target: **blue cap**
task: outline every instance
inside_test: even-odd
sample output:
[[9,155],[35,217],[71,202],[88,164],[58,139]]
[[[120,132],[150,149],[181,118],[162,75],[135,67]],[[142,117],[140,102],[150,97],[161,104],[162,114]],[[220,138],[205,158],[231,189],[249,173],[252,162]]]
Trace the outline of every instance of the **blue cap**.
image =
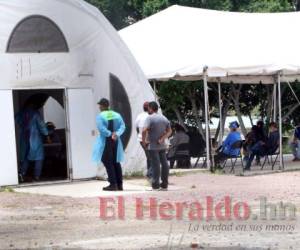
[[231,122],[229,126],[229,128],[235,129],[239,128],[239,123],[236,121],[232,122]]

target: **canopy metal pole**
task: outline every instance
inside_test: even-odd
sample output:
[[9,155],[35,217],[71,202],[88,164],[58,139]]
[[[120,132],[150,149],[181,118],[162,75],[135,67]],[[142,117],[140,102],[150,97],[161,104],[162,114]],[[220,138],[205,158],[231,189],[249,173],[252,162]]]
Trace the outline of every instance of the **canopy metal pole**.
[[210,150],[210,144],[209,127],[209,116],[208,111],[209,113],[209,108],[208,101],[209,103],[208,92],[208,87],[207,72],[207,68],[206,66],[203,70],[204,91],[205,105],[205,119],[206,127],[205,125],[206,131],[206,149],[207,167],[209,169],[211,169],[211,165]]
[[223,115],[222,113],[223,105],[221,92],[222,90],[221,85],[221,81],[222,80],[218,79],[218,85],[219,101],[219,117],[220,121],[219,124],[220,128],[219,135],[219,146],[223,145],[222,144],[224,132],[223,129]]
[[276,99],[277,95],[277,91],[276,87],[277,89],[276,83],[274,83],[274,87],[273,100],[273,106],[274,104],[273,109],[273,113],[274,111],[273,116],[273,121],[276,122],[277,120],[277,97]]
[[157,94],[157,84],[155,80],[154,79],[153,83],[154,90],[155,98],[156,103],[158,101]]
[[279,144],[280,150],[280,169],[283,169],[284,165],[283,158],[283,137],[282,139],[283,134],[282,125],[282,108],[281,91],[281,73],[279,73],[278,76],[278,97],[279,115],[279,126],[280,142],[280,146]]

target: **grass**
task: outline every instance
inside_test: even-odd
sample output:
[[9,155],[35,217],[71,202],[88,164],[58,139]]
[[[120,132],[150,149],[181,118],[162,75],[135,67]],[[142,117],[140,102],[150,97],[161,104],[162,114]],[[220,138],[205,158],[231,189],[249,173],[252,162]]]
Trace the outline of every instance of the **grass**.
[[15,191],[10,187],[0,187],[0,193],[3,192],[9,193],[13,193]]
[[124,175],[124,179],[127,180],[134,179],[138,179],[145,178],[144,175],[143,171],[137,171],[133,172],[129,172]]

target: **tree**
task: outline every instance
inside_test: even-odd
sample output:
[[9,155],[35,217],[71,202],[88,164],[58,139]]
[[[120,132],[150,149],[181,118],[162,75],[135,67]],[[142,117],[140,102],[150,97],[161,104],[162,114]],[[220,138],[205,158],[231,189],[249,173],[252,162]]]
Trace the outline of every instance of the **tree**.
[[[186,6],[220,10],[247,12],[279,12],[300,10],[300,0],[112,0],[87,0],[91,3],[98,7],[116,28],[119,29],[158,12],[172,5],[176,4]],[[202,82],[182,82],[170,81],[160,85],[158,93],[164,111],[171,120],[180,122],[184,126],[193,126],[197,127],[199,132],[204,136],[202,125],[204,121],[203,116],[204,107],[203,88]],[[228,111],[236,113],[240,122],[243,133],[246,134],[246,129],[243,123],[242,115],[249,116],[251,121],[254,110],[261,119],[270,121],[272,116],[272,100],[273,86],[258,85],[238,85],[226,84],[222,85],[223,91],[222,95],[223,103],[223,118],[224,120]],[[300,113],[300,108],[289,88],[283,84],[283,111],[285,120],[296,120]],[[210,115],[213,117],[218,117],[219,109],[217,99],[217,93],[216,84],[210,84],[211,91],[209,93],[210,105]],[[300,96],[300,87],[295,86],[296,95]],[[215,137],[217,137],[220,129],[220,123]]]

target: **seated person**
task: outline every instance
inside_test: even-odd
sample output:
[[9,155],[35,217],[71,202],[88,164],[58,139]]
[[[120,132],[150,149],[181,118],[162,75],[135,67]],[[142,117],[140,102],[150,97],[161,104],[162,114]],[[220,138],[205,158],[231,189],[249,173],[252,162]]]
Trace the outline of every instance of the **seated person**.
[[274,154],[278,148],[279,144],[279,141],[280,137],[277,124],[275,122],[271,122],[269,128],[270,132],[266,142],[265,142],[261,140],[255,143],[250,149],[250,156],[248,160],[246,165],[245,170],[250,170],[253,161],[256,155],[257,156],[265,156],[269,154]]
[[222,164],[225,160],[231,157],[238,157],[240,154],[240,149],[238,148],[233,148],[233,145],[237,142],[242,140],[240,132],[238,132],[239,125],[237,121],[233,121],[235,122],[230,123],[229,128],[230,128],[230,132],[220,148],[217,150],[219,151],[215,158],[215,161],[216,165]]
[[[256,142],[261,141],[265,142],[266,144],[267,140],[267,135],[265,127],[265,124],[263,120],[259,120],[256,125],[257,126],[257,130],[255,131],[256,141]],[[256,164],[259,165],[260,165],[260,157],[258,154],[256,157]]]
[[259,133],[259,129],[258,129],[257,125],[254,125],[249,133],[247,134],[245,138],[245,142],[243,144],[243,149],[244,161],[247,162],[250,156],[250,151],[251,147],[253,147],[260,139]]
[[54,123],[52,122],[47,122],[46,125],[49,133],[49,137],[50,137],[52,143],[61,143],[61,141],[59,136],[56,131],[56,127]]
[[300,161],[300,121],[299,124],[296,128],[294,133],[293,140],[291,144],[291,146],[293,153],[294,157],[293,161]]
[[185,156],[189,157],[189,150],[181,150],[179,151],[177,150],[179,145],[185,144],[189,144],[190,140],[189,136],[188,136],[183,127],[179,124],[175,124],[174,129],[175,130],[174,133],[173,137],[170,140],[170,146],[168,152],[167,157],[170,162],[170,167],[173,168],[176,159],[176,155]]

